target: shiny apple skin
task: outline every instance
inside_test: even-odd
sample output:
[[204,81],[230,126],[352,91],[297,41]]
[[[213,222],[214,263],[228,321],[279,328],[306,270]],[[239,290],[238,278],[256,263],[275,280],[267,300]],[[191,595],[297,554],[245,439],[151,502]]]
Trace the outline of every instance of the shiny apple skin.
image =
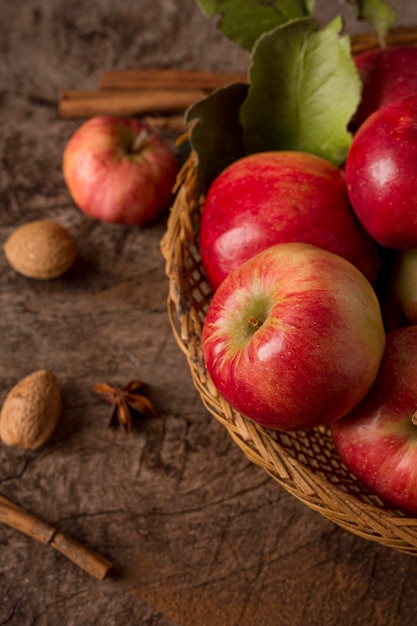
[[354,126],[357,128],[375,111],[390,103],[408,96],[417,92],[417,48],[410,46],[391,46],[362,52],[354,57],[363,86],[361,101],[355,116]]
[[353,209],[362,225],[373,239],[383,247],[395,249],[417,247],[417,94],[388,105],[377,111],[367,118],[354,137],[347,156],[345,171],[348,194]]
[[285,242],[300,242],[309,243],[343,256],[361,270],[373,285],[379,272],[379,258],[374,244],[357,223],[348,201],[343,172],[323,158],[310,154],[292,151],[258,153],[244,157],[233,163],[218,176],[209,188],[204,205],[200,228],[200,247],[203,267],[211,285],[216,289],[227,275],[249,258],[272,245]]
[[[205,319],[202,336],[203,352],[208,373],[219,392],[229,404],[245,416],[268,428],[286,430],[306,429],[338,419],[349,412],[361,401],[375,379],[385,343],[385,334],[379,304],[373,288],[360,271],[341,257],[310,244],[298,243],[283,243],[271,247],[248,260],[228,276],[215,292]],[[261,324],[256,327],[255,319]]]
[[[65,182],[74,202],[82,211],[90,216],[109,223],[144,224],[152,220],[168,206],[172,199],[172,191],[178,170],[178,162],[169,145],[144,123],[138,119],[122,118],[102,115],[93,117],[82,124],[70,138],[65,148],[63,158],[63,171]],[[133,147],[135,141],[140,136],[139,147]]]
[[369,393],[361,404],[349,415],[331,425],[334,440],[337,451],[348,468],[372,491],[381,497],[386,503],[407,513],[417,516],[417,426],[413,424],[411,419],[417,409],[417,326],[413,325],[387,333],[386,346],[378,375]]

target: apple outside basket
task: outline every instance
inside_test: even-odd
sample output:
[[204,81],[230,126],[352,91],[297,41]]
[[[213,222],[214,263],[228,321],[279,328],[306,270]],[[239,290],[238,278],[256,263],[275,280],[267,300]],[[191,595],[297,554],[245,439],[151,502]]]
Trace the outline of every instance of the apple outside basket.
[[[225,428],[250,461],[261,467],[288,492],[309,507],[351,533],[408,554],[417,555],[417,518],[407,516],[400,511],[389,508],[348,470],[336,453],[329,427],[322,426],[306,431],[287,432],[271,431],[247,419],[234,409],[221,397],[207,374],[203,357],[201,341],[202,326],[212,293],[202,268],[199,250],[199,223],[204,199],[202,195],[196,173],[197,156],[192,152],[178,176],[175,200],[170,212],[166,232],[161,243],[161,250],[166,262],[166,273],[169,282],[168,313],[174,336],[188,363],[192,380],[206,408]],[[392,31],[386,38],[387,44],[417,45],[417,27],[400,27]],[[354,53],[377,47],[378,42],[374,34],[352,36],[352,49]]]

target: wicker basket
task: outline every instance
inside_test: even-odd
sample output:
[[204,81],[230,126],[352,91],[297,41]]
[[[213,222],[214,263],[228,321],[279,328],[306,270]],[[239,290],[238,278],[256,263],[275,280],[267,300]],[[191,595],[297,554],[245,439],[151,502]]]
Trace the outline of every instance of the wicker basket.
[[[390,509],[349,472],[336,453],[329,427],[323,426],[311,430],[284,433],[268,430],[245,418],[224,401],[207,375],[202,352],[201,339],[202,326],[212,293],[201,266],[198,237],[203,200],[196,174],[197,158],[192,153],[178,176],[176,198],[169,217],[167,230],[161,243],[161,250],[166,262],[166,273],[169,280],[168,311],[173,333],[188,362],[193,382],[206,408],[225,428],[250,461],[261,467],[287,491],[307,506],[348,531],[364,538],[408,554],[417,555],[417,518],[406,517],[402,512]],[[394,31],[390,37],[390,43],[417,43],[417,29],[406,28]],[[356,52],[377,45],[374,36],[361,36],[353,39],[353,48]]]

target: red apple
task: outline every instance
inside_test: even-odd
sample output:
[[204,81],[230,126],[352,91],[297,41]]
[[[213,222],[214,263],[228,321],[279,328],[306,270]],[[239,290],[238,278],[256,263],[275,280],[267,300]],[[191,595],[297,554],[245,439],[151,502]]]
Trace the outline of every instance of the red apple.
[[361,401],[375,379],[385,343],[385,335],[379,304],[373,289],[361,272],[342,257],[312,245],[303,243],[283,243],[271,247],[248,260],[228,276],[214,293],[203,327],[202,344],[207,370],[215,386],[228,403],[245,416],[268,428],[287,430],[305,429],[338,419],[350,411]]
[[69,191],[76,205],[84,212],[93,217],[109,223],[140,224],[147,223],[168,207],[172,197],[172,191],[178,170],[177,160],[169,145],[142,121],[135,119],[127,119],[104,115],[91,118],[81,125],[71,137],[66,146],[63,157],[63,175]]
[[345,171],[347,188],[352,207],[359,220],[372,238],[382,246],[395,249],[403,249],[417,246],[417,94],[390,104],[378,110],[368,117],[354,137],[347,156]]
[[354,127],[359,127],[370,114],[388,104],[417,92],[417,48],[410,46],[393,46],[385,48],[380,48],[363,52],[354,57],[363,85],[361,101],[354,119]]
[[337,451],[348,468],[367,486],[389,504],[413,515],[417,515],[417,464],[416,460],[417,440],[417,384],[417,326],[410,326],[388,333],[385,350],[378,375],[369,393],[361,404],[349,415],[331,425]]
[[343,172],[323,158],[310,154],[292,151],[257,153],[237,160],[224,170],[210,186],[204,204],[200,228],[200,247],[203,267],[211,285],[216,288],[228,274],[252,256],[274,244],[295,241],[313,244],[342,256],[358,267],[373,284],[380,268],[375,245],[358,224],[348,202]]

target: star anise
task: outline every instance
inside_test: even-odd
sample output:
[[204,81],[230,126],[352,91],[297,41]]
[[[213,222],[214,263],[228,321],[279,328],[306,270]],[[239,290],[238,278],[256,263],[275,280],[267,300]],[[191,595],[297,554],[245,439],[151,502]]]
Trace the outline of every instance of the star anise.
[[138,380],[133,380],[123,387],[113,386],[107,383],[99,383],[93,386],[92,390],[97,393],[104,395],[106,400],[111,404],[111,413],[109,423],[109,428],[118,424],[128,433],[131,431],[132,419],[132,412],[136,412],[144,416],[157,416],[156,410],[150,400],[142,393],[146,389],[146,384]]

